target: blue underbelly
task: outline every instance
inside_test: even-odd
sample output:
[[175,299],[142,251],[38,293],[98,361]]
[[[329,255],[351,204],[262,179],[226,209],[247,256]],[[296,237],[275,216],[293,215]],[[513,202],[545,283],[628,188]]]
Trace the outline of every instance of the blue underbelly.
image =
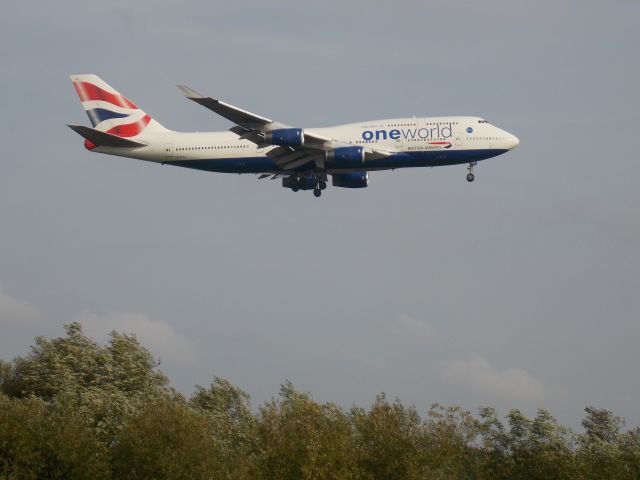
[[[497,156],[508,151],[503,149],[485,149],[481,150],[418,151],[395,153],[388,157],[376,160],[366,161],[362,168],[357,170],[378,170],[417,167],[427,167],[462,164],[483,160]],[[208,171],[226,173],[252,173],[279,172],[283,170],[272,160],[264,155],[256,157],[227,158],[215,159],[181,160],[168,160],[165,164]],[[341,170],[340,166],[327,164],[326,169],[332,171]],[[300,172],[310,170],[309,164],[299,168]]]

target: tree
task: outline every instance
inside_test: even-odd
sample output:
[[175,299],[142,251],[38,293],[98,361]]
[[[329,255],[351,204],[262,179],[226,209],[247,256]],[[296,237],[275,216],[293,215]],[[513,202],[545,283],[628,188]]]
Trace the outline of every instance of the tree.
[[120,430],[112,449],[113,478],[142,480],[149,479],[174,479],[229,478],[221,474],[224,470],[215,430],[208,417],[203,413],[192,409],[184,400],[165,398],[144,404],[135,415],[129,417]]
[[366,478],[379,479],[402,479],[421,478],[424,470],[418,454],[418,447],[422,433],[422,423],[419,415],[415,407],[406,407],[398,400],[392,403],[388,402],[384,394],[379,394],[368,412],[360,408],[353,408],[351,412],[352,421],[356,430],[356,437],[359,453],[359,465]]
[[329,403],[321,405],[312,400],[308,394],[297,391],[290,382],[281,386],[280,401],[272,400],[260,408],[258,419],[258,454],[255,478],[274,479],[349,479],[358,478],[357,466],[351,427],[348,416],[336,405]]
[[109,455],[108,449],[100,443],[94,431],[73,411],[60,406],[47,405],[43,400],[33,397],[18,399],[12,399],[0,393],[0,479],[37,479],[41,478],[62,479],[110,478]]
[[171,389],[156,360],[133,336],[112,332],[106,345],[100,345],[84,335],[79,324],[68,324],[64,337],[48,340],[38,336],[29,354],[9,362],[0,361],[0,480],[29,479],[78,479],[82,478],[167,479],[211,478],[228,480],[255,479],[409,479],[498,479],[601,479],[640,480],[640,428],[623,431],[624,421],[607,410],[587,407],[583,423],[584,433],[577,434],[559,424],[547,410],[541,410],[531,419],[518,410],[510,410],[503,424],[494,409],[484,406],[476,416],[456,406],[433,405],[423,420],[414,406],[404,406],[398,399],[390,403],[382,393],[368,409],[355,406],[347,411],[332,403],[320,403],[288,382],[281,386],[279,397],[263,404],[255,414],[251,410],[249,395],[223,378],[215,377],[208,387],[197,386],[189,401]]
[[234,386],[228,381],[219,377],[214,377],[214,380],[207,389],[196,385],[196,391],[188,402],[190,406],[207,417],[216,439],[218,453],[221,457],[222,469],[220,477],[225,478],[240,478],[249,471],[254,462],[256,443],[256,420],[250,408],[250,399],[247,393]]
[[510,435],[499,418],[495,409],[491,407],[481,407],[479,410],[480,421],[479,426],[480,435],[482,440],[481,447],[481,459],[478,468],[480,479],[511,479],[514,468],[514,463],[511,453],[511,439]]
[[618,443],[620,451],[620,458],[623,465],[624,465],[623,470],[624,478],[631,480],[636,480],[640,479],[640,427],[636,427],[636,428],[618,436]]
[[424,423],[424,430],[418,445],[427,468],[426,470],[432,478],[468,478],[476,467],[477,458],[475,441],[480,431],[480,422],[468,412],[457,406],[447,407],[435,403],[431,408]]
[[485,407],[480,410],[482,443],[483,447],[481,466],[479,468],[482,473],[481,478],[504,479],[569,479],[576,478],[576,463],[573,447],[575,442],[573,432],[557,423],[556,419],[546,410],[540,409],[534,419],[529,419],[518,410],[511,410],[507,416],[509,428],[507,431],[498,418],[494,409]]
[[228,380],[218,377],[214,377],[214,381],[206,389],[196,384],[196,390],[192,396],[189,403],[193,407],[204,411],[215,417],[224,417],[234,424],[240,426],[252,423],[253,417],[250,407],[250,398],[248,394],[240,389],[232,385]]
[[597,409],[591,406],[585,407],[586,416],[582,421],[582,425],[585,430],[586,437],[592,442],[608,444],[612,444],[616,442],[622,426],[622,420],[611,412],[604,409]]
[[581,472],[584,479],[597,479],[601,478],[618,479],[635,478],[631,472],[639,470],[637,465],[626,465],[622,449],[624,440],[620,432],[623,423],[621,419],[608,410],[589,407],[585,408],[586,415],[582,422],[585,432],[579,436],[579,454]]
[[0,387],[4,393],[17,397],[23,397],[34,395],[45,400],[51,400],[59,393],[71,390],[77,391],[108,386],[130,395],[164,392],[169,380],[158,369],[158,364],[147,349],[141,346],[135,336],[111,332],[107,346],[101,346],[83,334],[80,323],[72,323],[65,326],[66,336],[49,340],[37,336],[29,354],[26,358],[19,357],[13,361],[11,367],[3,366]]
[[5,363],[0,370],[0,391],[15,398],[37,397],[47,402],[60,403],[76,410],[84,419],[87,424],[93,426],[105,442],[112,441],[114,435],[126,416],[133,414],[145,401],[172,394],[167,385],[169,380],[158,369],[159,365],[147,349],[141,346],[135,336],[111,332],[106,346],[101,346],[83,334],[80,323],[65,324],[66,336],[49,340],[37,336],[29,356],[16,358],[9,366]]

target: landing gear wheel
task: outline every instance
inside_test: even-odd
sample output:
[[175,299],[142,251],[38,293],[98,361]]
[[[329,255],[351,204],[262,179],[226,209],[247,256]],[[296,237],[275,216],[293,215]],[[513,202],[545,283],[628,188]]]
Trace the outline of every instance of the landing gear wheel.
[[320,190],[325,190],[327,187],[327,185],[325,181],[320,181],[318,184]]
[[298,187],[300,186],[295,185],[297,186],[292,186],[291,189],[293,192],[298,192],[300,188]]
[[474,174],[473,173],[473,169],[476,164],[476,162],[471,162],[467,168],[468,172],[467,176],[466,178],[468,182],[473,182],[475,178]]
[[318,188],[315,188],[313,192],[315,197],[319,197],[321,196],[322,190]]

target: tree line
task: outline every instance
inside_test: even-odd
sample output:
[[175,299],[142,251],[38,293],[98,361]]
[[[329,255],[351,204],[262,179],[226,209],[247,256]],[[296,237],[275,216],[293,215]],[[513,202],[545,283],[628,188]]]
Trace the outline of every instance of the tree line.
[[433,405],[423,418],[414,407],[380,394],[368,408],[355,406],[347,410],[332,403],[319,403],[289,383],[282,385],[278,396],[252,411],[247,393],[216,376],[208,387],[197,386],[189,399],[174,390],[149,351],[133,336],[112,331],[106,344],[102,346],[83,334],[80,323],[65,325],[66,336],[49,340],[38,336],[28,355],[0,363],[0,480],[21,479],[383,479],[640,479],[640,428],[625,429],[622,420],[608,410],[586,407],[580,434],[559,424],[549,412],[540,409],[533,419],[514,409],[502,420],[492,408],[482,407],[475,415],[456,406]]

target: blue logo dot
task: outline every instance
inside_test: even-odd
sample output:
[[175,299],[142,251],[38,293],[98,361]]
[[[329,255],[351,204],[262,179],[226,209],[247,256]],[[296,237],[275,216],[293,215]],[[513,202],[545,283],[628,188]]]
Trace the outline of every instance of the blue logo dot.
[[469,127],[466,129],[467,133],[471,134],[473,132],[473,128],[471,127]]

